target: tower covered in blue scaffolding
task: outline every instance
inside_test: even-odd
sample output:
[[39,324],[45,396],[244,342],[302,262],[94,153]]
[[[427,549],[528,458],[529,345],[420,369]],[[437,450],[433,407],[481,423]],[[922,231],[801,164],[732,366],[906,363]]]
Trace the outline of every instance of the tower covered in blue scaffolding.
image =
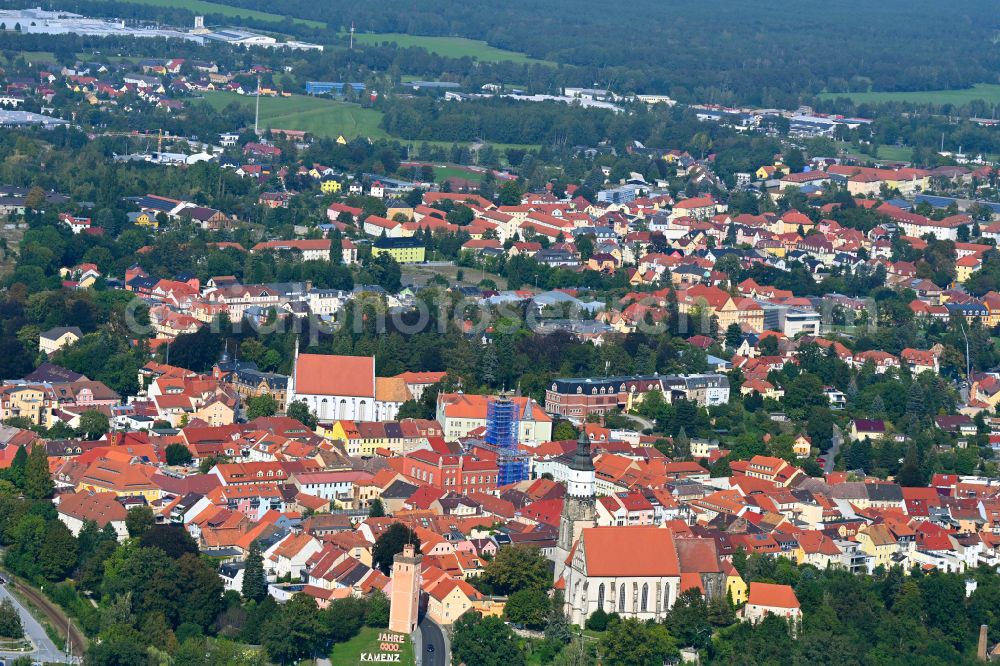
[[498,486],[504,486],[528,479],[529,472],[528,456],[518,450],[519,426],[519,414],[518,405],[508,397],[500,396],[489,400],[487,410],[485,444],[496,453],[498,465]]

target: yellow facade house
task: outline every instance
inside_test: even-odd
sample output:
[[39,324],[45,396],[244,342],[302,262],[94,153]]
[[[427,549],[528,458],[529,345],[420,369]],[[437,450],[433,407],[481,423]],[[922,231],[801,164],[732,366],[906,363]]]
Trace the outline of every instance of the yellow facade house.
[[746,602],[748,598],[748,586],[731,562],[724,560],[722,565],[726,578],[726,587],[727,593],[734,604],[741,604]]
[[436,623],[444,625],[451,625],[466,612],[473,609],[480,610],[489,610],[489,604],[484,603],[486,598],[470,584],[463,580],[446,579],[439,582],[429,590],[427,613]]
[[888,568],[892,566],[892,557],[898,550],[897,540],[888,527],[883,524],[873,524],[862,528],[855,537],[860,545],[860,550],[874,558],[872,563],[873,567],[881,566]]
[[425,261],[425,248],[422,242],[417,239],[404,237],[396,238],[386,238],[377,239],[372,245],[372,258],[384,254],[388,254],[399,263],[419,263]]
[[68,327],[57,327],[44,332],[39,335],[39,351],[40,351],[50,356],[63,348],[74,344],[82,338],[83,334],[79,327],[72,326]]
[[342,186],[338,180],[330,178],[322,181],[320,187],[322,193],[328,194],[341,192]]
[[50,389],[40,385],[17,385],[0,387],[0,414],[4,420],[15,418],[27,418],[32,424],[50,428],[54,423],[54,412],[57,402]]

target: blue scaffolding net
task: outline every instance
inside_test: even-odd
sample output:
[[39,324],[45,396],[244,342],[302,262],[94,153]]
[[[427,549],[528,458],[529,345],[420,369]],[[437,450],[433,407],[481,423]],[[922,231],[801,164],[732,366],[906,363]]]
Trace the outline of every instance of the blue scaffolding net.
[[485,442],[486,446],[497,454],[498,470],[498,486],[503,486],[529,479],[529,463],[527,455],[518,450],[519,417],[517,404],[509,398],[501,396],[489,400],[487,407]]

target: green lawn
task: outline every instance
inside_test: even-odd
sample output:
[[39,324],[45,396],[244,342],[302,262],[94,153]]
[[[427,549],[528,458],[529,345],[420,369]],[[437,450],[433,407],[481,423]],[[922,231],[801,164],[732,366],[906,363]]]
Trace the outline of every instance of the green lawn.
[[[384,632],[388,634],[388,630],[364,627],[359,634],[349,641],[344,643],[334,645],[330,658],[333,664],[337,666],[356,666],[361,663],[361,653],[368,653],[377,654],[382,652],[379,635]],[[400,659],[398,663],[402,666],[413,666],[415,662],[412,646],[407,635],[406,642],[400,645]]]
[[909,161],[912,157],[912,147],[883,144],[879,146],[877,158],[873,158],[867,154],[855,149],[851,144],[841,143],[837,144],[848,151],[848,156],[863,161],[875,159],[879,160],[898,161]]
[[57,60],[54,54],[50,52],[38,51],[18,51],[15,55],[15,59],[19,56],[24,58],[25,61],[29,63],[42,62],[50,62],[55,63]]
[[434,168],[435,176],[435,180],[440,183],[451,178],[457,178],[469,181],[475,183],[480,183],[483,177],[483,173],[468,170],[459,166],[449,166],[437,167]]
[[[278,23],[283,22],[290,17],[280,14],[264,12],[221,4],[204,0],[128,0],[139,4],[143,4],[160,7],[186,9],[199,14],[219,14],[227,17],[238,18],[243,17],[263,21]],[[304,19],[292,18],[294,22],[318,28],[326,27],[324,22]]]
[[827,93],[819,96],[824,99],[833,99],[841,97],[847,97],[858,103],[902,102],[925,103],[940,105],[948,104],[963,105],[975,100],[980,99],[992,104],[1000,103],[1000,84],[978,84],[968,89],[904,92]]
[[486,62],[501,62],[506,61],[515,63],[555,65],[553,62],[534,59],[522,53],[496,48],[482,41],[458,37],[425,36],[396,33],[355,33],[355,41],[364,44],[380,44],[384,42],[395,43],[401,47],[419,47],[441,56],[455,58],[469,57]]
[[[373,138],[383,138],[387,135],[379,126],[382,112],[372,109],[365,109],[355,104],[328,99],[298,95],[288,97],[260,97],[260,124],[262,129],[282,129],[305,130],[319,137],[335,137],[342,135],[349,139],[361,136]],[[253,109],[255,98],[222,91],[205,92],[205,98],[215,109],[221,109],[234,101]]]

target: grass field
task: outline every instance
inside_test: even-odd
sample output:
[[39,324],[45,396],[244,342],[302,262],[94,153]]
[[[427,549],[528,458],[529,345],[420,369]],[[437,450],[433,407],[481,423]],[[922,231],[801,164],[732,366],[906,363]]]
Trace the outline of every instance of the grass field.
[[[134,3],[161,7],[186,9],[199,14],[217,14],[234,18],[244,17],[257,20],[279,23],[290,17],[278,14],[264,12],[221,4],[204,0],[129,0]],[[318,28],[326,27],[324,22],[304,19],[292,18],[293,22]]]
[[[379,634],[388,630],[364,627],[359,634],[349,641],[334,645],[330,658],[333,664],[340,666],[355,666],[361,663],[361,653],[368,653],[376,654],[380,652]],[[407,636],[407,641],[401,645],[399,665],[404,666],[413,666],[415,662],[412,646]]]
[[[912,147],[882,144],[878,148],[878,160],[901,161],[909,161],[912,157]],[[837,142],[838,147],[847,151],[847,156],[864,161],[872,160],[872,157],[856,149],[849,143]]]
[[[360,136],[375,138],[385,137],[386,133],[379,126],[381,112],[371,109],[364,109],[358,105],[327,99],[297,95],[290,97],[260,97],[260,128],[304,130],[320,137],[335,137],[342,135],[349,139]],[[243,96],[228,92],[214,91],[205,93],[205,98],[215,109],[221,109],[234,101],[253,109],[255,102],[254,96]]]
[[475,171],[471,171],[460,166],[434,166],[436,182],[442,182],[451,178],[457,178],[469,181],[475,183],[481,183],[483,174]]
[[511,62],[521,64],[538,64],[555,65],[553,62],[534,59],[522,53],[496,48],[482,41],[458,37],[425,36],[396,33],[356,33],[355,38],[359,43],[368,44],[395,43],[401,47],[419,47],[441,56],[455,58],[470,57],[485,62]]
[[[56,63],[56,58],[54,54],[50,52],[38,51],[17,51],[15,57],[19,56],[23,57],[25,61],[29,63],[44,62]],[[0,57],[0,61],[4,58]]]
[[[401,267],[402,273],[402,281],[404,285],[410,285],[425,286],[437,275],[444,277],[450,285],[459,284],[463,286],[477,286],[482,279],[492,279],[500,289],[506,289],[508,283],[505,277],[476,268],[460,267],[453,264],[433,264],[429,265],[413,264],[405,264]],[[458,279],[458,272],[462,271],[462,280]],[[532,285],[527,285],[525,289],[532,290]]]
[[978,84],[969,89],[903,92],[828,93],[819,96],[824,99],[833,99],[841,97],[847,97],[858,103],[905,102],[942,105],[946,104],[963,105],[975,100],[983,100],[991,104],[1000,103],[1000,84]]

